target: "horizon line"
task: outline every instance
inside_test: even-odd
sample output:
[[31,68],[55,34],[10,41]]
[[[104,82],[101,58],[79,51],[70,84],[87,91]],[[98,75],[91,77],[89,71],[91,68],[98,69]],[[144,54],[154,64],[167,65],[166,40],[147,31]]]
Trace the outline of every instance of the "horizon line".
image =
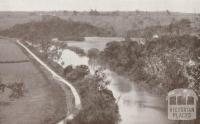
[[176,13],[187,14],[200,14],[200,12],[189,12],[177,11],[167,10],[169,9],[163,10],[141,10],[137,9],[133,10],[100,10],[96,9],[84,10],[68,10],[60,9],[57,9],[53,10],[0,10],[0,12],[28,12],[26,13],[33,12],[65,12],[63,11],[71,12],[75,11],[80,12],[89,12],[93,10],[95,10],[99,12],[137,12],[135,11],[144,12],[164,12],[168,11],[172,13]]

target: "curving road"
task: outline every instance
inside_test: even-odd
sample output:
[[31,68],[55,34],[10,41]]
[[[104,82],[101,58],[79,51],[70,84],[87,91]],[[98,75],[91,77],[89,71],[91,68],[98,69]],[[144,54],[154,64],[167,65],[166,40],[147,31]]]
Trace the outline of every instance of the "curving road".
[[[32,52],[24,45],[18,40],[16,42],[28,52],[32,57],[46,69],[50,72],[55,79],[60,81],[66,84],[70,89],[71,90],[75,100],[75,105],[76,109],[80,110],[81,108],[81,102],[80,97],[78,93],[74,87],[72,86],[74,85],[72,85],[62,77],[59,75],[54,71],[46,64],[40,59]],[[72,118],[74,116],[72,113],[70,116],[69,114],[67,118],[66,116],[66,120],[68,118]],[[65,119],[60,122],[57,124],[63,124],[65,123]]]
[[[62,82],[53,78],[49,71],[42,66],[21,47],[14,40],[7,38],[0,38],[0,83],[5,85],[4,90],[0,90],[0,124],[48,124],[57,123],[62,119],[66,117],[66,113],[73,108],[74,110],[74,105],[72,93],[68,87]],[[18,82],[23,82],[24,85],[23,90],[23,96],[16,98],[10,98],[14,90],[11,90],[8,86]]]

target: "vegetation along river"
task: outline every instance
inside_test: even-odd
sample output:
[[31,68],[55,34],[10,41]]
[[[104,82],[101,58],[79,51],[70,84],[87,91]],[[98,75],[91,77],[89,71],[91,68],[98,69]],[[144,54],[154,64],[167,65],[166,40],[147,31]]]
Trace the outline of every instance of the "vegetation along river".
[[[123,77],[107,69],[106,70],[105,72],[107,77],[111,84],[107,87],[113,92],[113,94],[119,107],[119,112],[121,117],[121,121],[120,124],[156,124],[154,123],[161,124],[173,124],[173,122],[168,120],[167,118],[166,107],[164,99],[159,98],[161,97],[154,96],[144,91],[140,90],[136,87],[134,83]],[[69,65],[74,65],[72,66],[81,65],[85,65],[89,66],[91,72],[95,72],[93,71],[99,66],[94,63],[90,62],[89,63],[89,58],[86,56],[80,56],[74,52],[68,49],[65,49],[62,53],[61,57],[58,63],[65,63],[61,66],[65,67]],[[68,42],[68,45],[75,46],[79,47],[85,50],[87,50],[91,48],[96,48],[100,50],[104,48],[105,44],[109,42],[114,40],[116,41],[120,41],[123,39],[121,38],[103,38],[94,37],[90,38],[86,38],[86,41],[82,42],[71,42],[73,41]]]

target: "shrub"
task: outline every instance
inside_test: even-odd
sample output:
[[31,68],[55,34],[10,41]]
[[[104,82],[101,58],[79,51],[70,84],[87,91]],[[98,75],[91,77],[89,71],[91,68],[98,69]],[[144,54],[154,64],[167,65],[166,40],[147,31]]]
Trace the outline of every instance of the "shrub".
[[[98,70],[95,74],[94,76],[90,75],[85,76],[76,80],[72,82],[77,88],[81,97],[82,101],[82,109],[74,119],[69,121],[67,124],[117,124],[119,120],[118,107],[116,103],[115,104],[115,99],[111,91],[106,88],[107,82],[105,79],[105,74],[100,70]],[[87,70],[86,66],[77,66],[75,70],[76,70],[77,73],[77,69],[82,70],[79,72],[82,72],[83,70]],[[85,72],[87,72],[87,71],[83,71]]]
[[22,82],[15,82],[11,84],[6,87],[12,90],[12,94],[8,97],[13,98],[19,98],[23,96],[24,94],[24,83]]
[[71,68],[69,65],[67,68],[69,70],[71,71],[70,72],[66,74],[66,78],[70,81],[74,81],[84,78],[84,76],[88,75],[89,73],[89,68],[85,65],[82,65],[78,66],[74,69],[70,70]]
[[92,48],[88,50],[88,57],[90,58],[94,58],[98,57],[98,56],[100,52],[99,50],[95,48]]

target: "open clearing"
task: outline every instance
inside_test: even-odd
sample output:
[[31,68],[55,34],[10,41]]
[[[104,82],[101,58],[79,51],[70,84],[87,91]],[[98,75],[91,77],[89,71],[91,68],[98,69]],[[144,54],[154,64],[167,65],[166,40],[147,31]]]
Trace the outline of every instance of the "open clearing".
[[21,50],[17,45],[12,42],[5,41],[2,39],[0,39],[0,62],[8,62],[17,61],[21,61],[28,60],[28,59],[25,54],[23,54]]
[[[4,84],[8,84],[16,81],[20,81],[24,82],[24,96],[18,99],[12,100],[8,97],[10,93],[9,89],[5,89],[5,92],[0,92],[0,124],[50,124],[58,122],[66,116],[67,110],[67,106],[70,106],[72,101],[71,92],[69,89],[64,91],[62,87],[61,89],[60,83],[49,76],[47,72],[43,71],[40,66],[39,66],[23,53],[19,46],[18,46],[13,42],[6,39],[0,39],[0,61],[8,63],[0,63],[0,72],[1,82]],[[70,94],[67,97],[66,94]],[[66,103],[67,100],[70,103]],[[16,61],[16,63],[13,62]]]

